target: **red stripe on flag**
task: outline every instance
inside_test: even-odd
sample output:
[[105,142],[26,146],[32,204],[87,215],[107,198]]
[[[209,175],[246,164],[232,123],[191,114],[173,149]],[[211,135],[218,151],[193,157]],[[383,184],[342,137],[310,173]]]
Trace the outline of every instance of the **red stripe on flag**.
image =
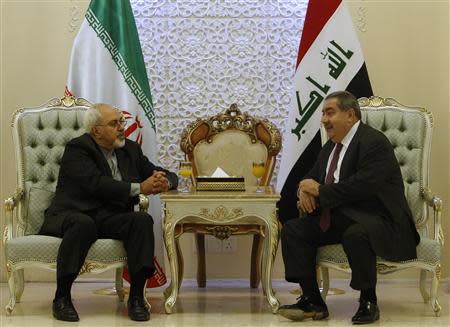
[[159,264],[155,256],[154,258],[155,272],[153,276],[147,281],[147,288],[150,288],[159,287],[165,284],[167,281],[166,277],[162,268]]
[[[149,288],[153,288],[163,286],[167,281],[166,277],[162,268],[155,257],[154,256],[153,262],[155,267],[155,271],[151,278],[150,277],[147,281],[146,287]],[[125,267],[123,273],[123,279],[130,283],[131,278],[130,277],[127,267]]]
[[69,90],[67,86],[66,84],[64,94],[66,96],[73,96],[73,95]]
[[304,56],[311,46],[314,41],[322,30],[326,23],[336,10],[339,5],[341,4],[342,0],[310,0],[308,6],[304,25],[300,43],[296,68],[299,65]]
[[125,137],[127,137],[133,133],[137,128],[138,127],[136,122],[134,123],[127,128],[124,132]]

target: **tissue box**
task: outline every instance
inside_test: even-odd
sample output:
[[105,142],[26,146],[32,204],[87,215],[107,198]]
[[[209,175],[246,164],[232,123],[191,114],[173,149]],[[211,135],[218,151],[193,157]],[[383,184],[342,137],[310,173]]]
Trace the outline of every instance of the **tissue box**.
[[212,177],[198,176],[196,179],[196,190],[199,191],[245,191],[245,184],[244,177]]

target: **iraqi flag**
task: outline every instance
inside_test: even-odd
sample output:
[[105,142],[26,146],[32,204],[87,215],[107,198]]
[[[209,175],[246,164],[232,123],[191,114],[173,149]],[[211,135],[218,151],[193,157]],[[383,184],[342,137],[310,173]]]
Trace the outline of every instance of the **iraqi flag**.
[[[128,122],[125,133],[127,137],[141,144],[144,153],[154,164],[158,163],[155,126],[155,118],[147,74],[134,17],[129,0],[92,0],[86,13],[85,18],[74,41],[71,55],[68,80],[65,94],[85,98],[93,103],[101,102],[110,104],[123,110],[125,118]],[[152,278],[147,283],[147,287],[157,287],[166,284],[166,277],[160,263],[164,263],[161,221],[161,205],[158,196],[150,196],[150,213],[154,220],[155,244],[155,257],[148,260],[154,260],[156,271]],[[127,271],[123,276],[129,281]]]
[[277,188],[281,193],[281,198],[278,204],[279,217],[282,222],[298,217],[297,202],[297,192],[298,184],[303,177],[313,166],[321,147],[321,142],[319,129],[323,101],[327,94],[339,90],[346,90],[354,94],[357,98],[373,94],[362,52],[347,5],[341,0],[310,0],[308,6],[299,49],[290,111],[283,140],[283,148],[280,167],[277,182]]

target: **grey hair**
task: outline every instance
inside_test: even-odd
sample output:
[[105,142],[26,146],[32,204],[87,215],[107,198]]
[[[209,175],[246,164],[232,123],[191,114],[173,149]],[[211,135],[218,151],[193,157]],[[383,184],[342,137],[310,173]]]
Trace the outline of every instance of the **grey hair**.
[[91,133],[92,128],[100,123],[102,117],[100,112],[98,108],[104,104],[98,103],[96,103],[89,107],[85,113],[84,118],[83,124],[86,131],[86,132]]
[[361,120],[361,112],[360,107],[358,101],[355,96],[351,93],[347,91],[337,91],[329,94],[325,97],[325,101],[332,98],[336,98],[337,100],[338,107],[339,107],[341,111],[347,111],[351,109],[353,109],[357,118]]

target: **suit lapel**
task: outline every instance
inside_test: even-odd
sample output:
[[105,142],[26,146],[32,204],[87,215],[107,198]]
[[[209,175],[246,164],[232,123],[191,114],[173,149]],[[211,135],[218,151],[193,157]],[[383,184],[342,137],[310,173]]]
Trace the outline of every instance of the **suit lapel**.
[[115,150],[117,160],[118,164],[118,168],[121,174],[123,182],[124,181],[128,181],[130,180],[128,175],[129,167],[128,168],[127,163],[128,162],[126,159],[127,153],[122,149],[124,148],[120,148]]
[[112,177],[112,172],[108,163],[105,157],[105,156],[99,146],[92,138],[89,134],[87,134],[91,145],[95,150],[98,162],[99,162],[102,170],[107,176]]
[[364,129],[364,124],[361,122],[355,134],[352,139],[348,148],[345,154],[341,164],[340,173],[339,171],[340,180],[345,178],[351,174],[352,174],[352,168],[356,161],[355,156],[356,158],[356,152],[359,141]]
[[326,171],[330,155],[333,149],[334,149],[335,143],[333,143],[330,139],[324,146],[324,153],[323,160],[321,164],[320,174],[319,179],[320,183],[324,184],[325,182],[326,175]]

